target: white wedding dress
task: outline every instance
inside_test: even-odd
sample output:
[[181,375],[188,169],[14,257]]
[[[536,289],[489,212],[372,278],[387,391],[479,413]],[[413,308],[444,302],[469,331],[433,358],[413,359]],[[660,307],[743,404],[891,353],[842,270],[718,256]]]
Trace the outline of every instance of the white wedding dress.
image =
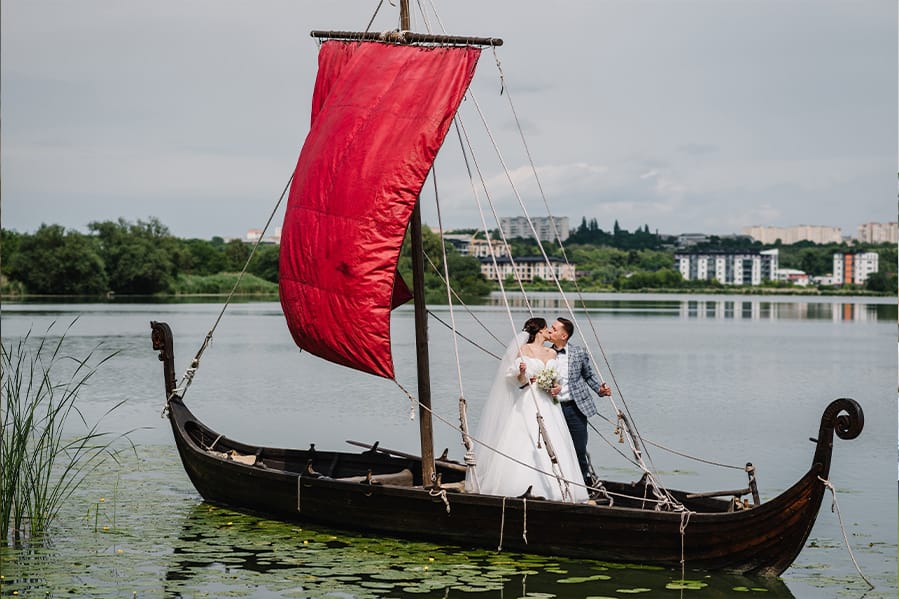
[[[571,437],[560,405],[553,402],[551,396],[534,384],[521,389],[517,378],[520,361],[525,362],[529,379],[546,367],[555,367],[555,359],[545,364],[538,358],[518,356],[520,344],[527,340],[519,337],[506,352],[479,421],[474,439],[477,464],[474,470],[478,481],[473,481],[471,469],[466,479],[466,489],[492,495],[519,496],[532,486],[532,495],[554,500],[579,502],[588,500],[588,492],[582,484],[580,470]],[[537,417],[538,409],[543,418],[544,428],[557,457],[559,469],[554,470],[545,439],[540,438]]]

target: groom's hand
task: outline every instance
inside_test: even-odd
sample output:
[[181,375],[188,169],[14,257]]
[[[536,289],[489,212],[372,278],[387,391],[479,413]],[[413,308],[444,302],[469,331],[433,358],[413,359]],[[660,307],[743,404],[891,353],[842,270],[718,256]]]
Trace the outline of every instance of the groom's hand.
[[607,383],[604,382],[600,385],[599,390],[599,395],[604,397],[606,396],[610,396],[613,394],[612,393],[611,389]]

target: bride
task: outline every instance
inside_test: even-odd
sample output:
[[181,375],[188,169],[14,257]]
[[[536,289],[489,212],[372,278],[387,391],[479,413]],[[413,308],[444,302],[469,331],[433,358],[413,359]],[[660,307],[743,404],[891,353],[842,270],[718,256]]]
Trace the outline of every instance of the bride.
[[[560,406],[537,383],[538,374],[549,368],[557,368],[555,351],[543,345],[550,337],[544,318],[531,318],[506,351],[494,380],[489,397],[482,412],[474,440],[480,447],[475,468],[469,470],[466,480],[466,489],[492,495],[521,496],[532,486],[532,495],[558,501],[587,501],[588,491],[579,484],[570,484],[569,480],[580,483],[580,470],[571,437]],[[553,449],[557,464],[555,468],[549,451]],[[544,435],[540,433],[539,417],[542,417]]]

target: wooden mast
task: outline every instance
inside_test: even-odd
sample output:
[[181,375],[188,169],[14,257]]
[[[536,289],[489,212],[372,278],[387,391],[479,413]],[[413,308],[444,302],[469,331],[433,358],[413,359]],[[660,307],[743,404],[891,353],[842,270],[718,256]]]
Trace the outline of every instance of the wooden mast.
[[[427,326],[427,315],[425,299],[424,274],[424,253],[422,237],[420,199],[415,205],[410,223],[412,269],[417,363],[422,479],[422,483],[425,488],[432,487],[436,478],[435,472],[431,408],[431,399]],[[400,0],[400,31],[407,31],[411,28],[408,0]]]

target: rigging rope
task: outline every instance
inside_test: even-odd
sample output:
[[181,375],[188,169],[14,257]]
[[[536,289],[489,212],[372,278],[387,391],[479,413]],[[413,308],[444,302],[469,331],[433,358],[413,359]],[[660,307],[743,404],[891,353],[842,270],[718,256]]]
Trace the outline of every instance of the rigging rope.
[[[656,511],[666,506],[675,511],[679,511],[684,508],[678,504],[672,504],[667,498],[661,499],[638,498],[634,496],[609,491],[602,486],[592,487],[587,485],[582,481],[576,481],[568,479],[563,480],[568,485],[584,488],[588,491],[598,491],[613,496],[628,499],[640,499],[646,502],[656,504]],[[457,427],[431,408],[422,404],[396,379],[391,379],[410,401],[410,414],[414,417],[415,403],[426,410],[435,418],[457,432],[461,432],[461,428]],[[479,445],[509,460],[545,476],[554,477],[559,476],[554,472],[547,472],[529,463],[524,462],[499,450],[471,435],[471,439]]]
[[[442,254],[442,260],[444,272],[442,278],[446,282],[447,294],[447,301],[449,309],[452,330],[456,331],[455,315],[451,288],[448,282],[450,281],[447,257],[446,247],[443,236],[443,225],[437,183],[436,169],[432,166],[431,171],[434,189],[438,223],[440,234],[440,243]],[[464,397],[463,382],[457,338],[453,334],[453,347],[456,364],[457,380],[461,397]]]
[[[482,109],[475,95],[469,90],[467,96],[471,98],[473,104],[479,116],[505,174],[507,180],[530,227],[534,238],[546,264],[551,264],[545,248],[539,237],[519,191],[513,179],[497,142],[487,122]],[[644,462],[643,455],[648,453],[640,449],[640,444],[637,432],[629,423],[629,418],[625,418],[623,414],[616,404],[614,398],[610,396],[609,400],[624,427],[628,441],[635,458],[642,470],[650,476],[654,494],[660,497],[664,496],[669,501],[677,503],[676,499],[668,493],[658,481],[655,472]],[[555,269],[547,268],[561,295],[569,313],[576,322],[571,306],[562,288]],[[498,224],[499,222],[494,205],[488,192],[486,196]],[[597,364],[588,346],[585,348],[593,364]],[[495,48],[494,55],[502,77],[501,67]],[[601,372],[597,369],[600,381],[604,381]],[[499,270],[496,266],[495,256],[494,263],[499,280]],[[504,301],[508,302],[501,284]],[[460,122],[460,126],[464,132],[464,127],[457,117],[456,122]],[[504,80],[502,84],[504,91],[506,87]],[[520,124],[516,121],[520,132],[521,130]],[[513,272],[517,271],[513,262]],[[486,223],[483,230],[487,230]],[[466,131],[466,139],[469,139]],[[478,163],[475,161],[476,169]],[[483,212],[481,215],[483,223]],[[493,255],[492,245],[491,254]],[[478,203],[480,210],[480,201]]]
[[[563,243],[550,208],[528,145],[510,93],[505,93],[512,113],[536,183],[545,207],[554,236],[557,241],[566,265],[571,266]],[[585,315],[605,364],[628,418],[628,428],[633,428],[633,435],[628,431],[629,435],[634,437],[630,441],[633,451],[641,453],[639,445],[642,440],[631,415],[626,401],[612,369],[609,361],[589,313],[585,309]],[[585,338],[566,296],[562,290],[554,269],[549,269],[562,296],[572,320],[583,338]],[[495,46],[493,52],[497,68],[499,72],[503,90],[506,90],[505,78]],[[586,303],[576,277],[573,282],[582,307],[586,309]],[[609,400],[616,414],[621,412],[610,395]],[[585,346],[591,361],[596,363],[589,346]],[[651,456],[643,449],[644,453],[655,471]],[[539,246],[542,252],[543,247],[534,231]],[[602,376],[601,371],[597,370],[602,382]],[[642,464],[642,460],[638,454],[638,461]]]
[[208,332],[190,365],[185,371],[179,384],[171,393],[166,402],[174,395],[178,395],[183,399],[200,364],[201,357],[210,344],[215,331],[241,282],[261,242],[290,187],[293,177],[293,172],[290,177],[276,204],[268,218],[247,259],[221,309],[212,327]]
[[432,311],[428,310],[428,314],[433,318],[450,330],[456,335],[460,337],[493,358],[497,359],[501,359],[501,357],[490,351],[485,348],[473,340],[458,331],[452,329],[451,325],[443,320]]
[[372,25],[383,4],[384,0],[380,0],[369,22],[364,31],[367,33],[369,32]]
[[875,589],[875,585],[863,574],[851,548],[839,508],[837,500],[836,491],[832,483],[828,480],[818,476],[818,478],[832,494],[832,511],[836,512],[842,535],[848,552],[852,562],[861,578],[868,584],[871,589]]
[[[468,426],[465,394],[464,393],[462,373],[457,336],[452,336],[459,394],[459,418],[463,445],[466,450],[465,461],[469,470],[472,474],[471,480],[474,484],[474,491],[480,491],[476,473],[477,461],[473,448]],[[443,224],[438,191],[436,170],[432,164],[431,173],[434,186],[435,202],[437,210],[438,226],[440,233],[440,241],[444,271],[442,279],[446,282],[447,296],[452,330],[456,331],[455,315],[453,305],[447,257],[446,247],[443,236]],[[427,261],[431,262],[429,256]]]

